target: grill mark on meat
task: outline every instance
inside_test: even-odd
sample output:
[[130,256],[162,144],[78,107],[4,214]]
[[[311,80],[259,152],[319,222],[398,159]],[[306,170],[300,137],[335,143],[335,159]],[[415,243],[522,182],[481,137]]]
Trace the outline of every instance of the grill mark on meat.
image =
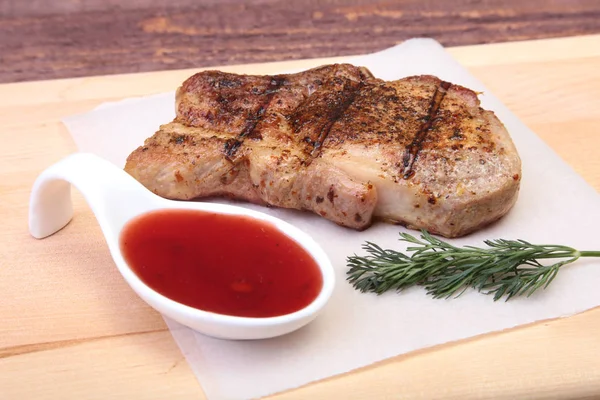
[[452,84],[443,80],[436,89],[436,90],[431,100],[427,116],[425,117],[425,121],[421,126],[419,130],[415,135],[411,143],[407,146],[405,154],[403,158],[403,179],[410,179],[415,173],[413,168],[424,141],[433,124],[435,116],[437,113],[446,93]]
[[274,76],[271,80],[269,86],[264,93],[265,99],[255,114],[249,117],[248,118],[244,127],[238,136],[234,139],[227,140],[224,146],[224,153],[227,159],[231,160],[243,143],[246,137],[252,133],[261,119],[262,119],[274,96],[279,90],[286,80],[285,76]]
[[332,127],[337,121],[352,104],[356,98],[360,90],[364,85],[361,81],[359,84],[350,86],[350,90],[345,87],[341,94],[342,99],[338,106],[330,110],[327,116],[326,123],[321,130],[317,139],[313,144],[313,149],[310,154],[313,159],[319,156],[323,142],[327,139]]
[[315,158],[319,157],[323,145],[335,124],[352,104],[363,86],[363,82],[358,82],[336,77],[324,84],[307,98],[294,112],[290,117],[292,130],[302,146],[305,156],[303,161],[304,165],[310,165]]

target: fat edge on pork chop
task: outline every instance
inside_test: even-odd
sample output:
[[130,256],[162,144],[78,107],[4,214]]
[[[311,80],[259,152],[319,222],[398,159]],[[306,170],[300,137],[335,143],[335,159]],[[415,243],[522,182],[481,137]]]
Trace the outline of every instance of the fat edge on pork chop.
[[374,78],[368,70],[347,64],[332,64],[294,74],[270,76],[241,75],[212,71],[197,73],[186,80],[176,92],[176,119],[164,125],[128,157],[125,170],[150,190],[165,198],[183,200],[219,196],[265,205],[311,211],[338,224],[358,230],[366,229],[376,218],[449,237],[459,237],[485,226],[507,214],[517,199],[521,177],[521,161],[509,134],[493,112],[482,109],[475,91],[429,76],[414,76],[394,81],[384,81]]

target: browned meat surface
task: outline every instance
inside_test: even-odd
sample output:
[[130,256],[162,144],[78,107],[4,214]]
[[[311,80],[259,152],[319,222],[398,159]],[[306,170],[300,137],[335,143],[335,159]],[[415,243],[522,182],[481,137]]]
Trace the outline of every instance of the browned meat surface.
[[391,82],[375,79],[367,69],[341,64],[325,66],[296,74],[272,76],[235,75],[214,71],[203,72],[190,77],[177,91],[176,120],[164,126],[129,156],[125,170],[159,196],[174,199],[194,199],[212,196],[223,196],[266,205],[312,211],[336,223],[356,229],[365,229],[377,218],[451,237],[464,235],[502,217],[516,202],[520,182],[521,162],[508,132],[492,112],[481,109],[475,92],[430,76],[417,76]]

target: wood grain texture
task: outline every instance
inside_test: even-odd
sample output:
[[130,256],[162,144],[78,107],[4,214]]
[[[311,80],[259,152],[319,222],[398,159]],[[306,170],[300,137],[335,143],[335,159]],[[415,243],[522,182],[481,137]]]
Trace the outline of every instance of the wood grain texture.
[[416,0],[383,1],[367,0],[306,0],[296,1],[274,0],[169,0],[133,0],[124,2],[115,0],[76,0],[42,1],[0,0],[0,82],[7,82],[200,67],[214,65],[222,65],[362,54],[386,48],[412,37],[431,37],[448,46],[600,33],[600,2],[596,0],[454,0],[450,1]]
[[[59,120],[66,115],[86,111],[105,101],[171,90],[194,71],[176,71],[0,85],[0,215],[4,229],[0,231],[0,399],[177,399],[204,398],[198,384],[159,315],[134,294],[116,270],[94,216],[79,193],[74,191],[75,218],[63,231],[42,241],[33,240],[27,233],[28,194],[34,179],[45,167],[75,150],[74,144]],[[591,399],[600,398],[600,308],[579,315],[413,353],[344,375],[271,397],[278,400],[310,399]],[[600,35],[580,38],[453,48],[448,50],[583,176],[596,190],[600,191],[600,137],[597,133],[600,115]],[[224,67],[231,72],[267,73],[294,68],[306,68],[332,61],[319,59],[254,65]]]

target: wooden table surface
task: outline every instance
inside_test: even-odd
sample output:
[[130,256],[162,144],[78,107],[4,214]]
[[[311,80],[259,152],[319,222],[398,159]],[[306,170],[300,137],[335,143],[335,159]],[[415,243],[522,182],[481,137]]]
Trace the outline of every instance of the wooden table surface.
[[133,0],[0,0],[0,82],[7,82],[174,69],[362,54],[386,48],[410,37],[431,37],[448,46],[501,42],[600,33],[600,0],[404,0],[390,1],[362,0]]
[[[88,110],[105,101],[172,90],[193,71],[176,71],[0,85],[0,219],[3,224],[0,237],[0,399],[203,399],[202,391],[159,314],[143,303],[122,279],[112,261],[97,222],[79,193],[74,191],[75,218],[64,230],[40,242],[30,237],[27,230],[28,195],[34,179],[45,167],[76,150],[59,118]],[[600,308],[567,319],[557,320],[409,354],[348,374],[272,397],[280,400],[303,399],[559,399],[600,398]],[[593,187],[600,191],[600,133],[600,35],[577,38],[451,48],[450,52],[581,174]],[[340,59],[318,59],[290,62],[228,67],[229,72],[268,73],[294,68],[305,68]]]

